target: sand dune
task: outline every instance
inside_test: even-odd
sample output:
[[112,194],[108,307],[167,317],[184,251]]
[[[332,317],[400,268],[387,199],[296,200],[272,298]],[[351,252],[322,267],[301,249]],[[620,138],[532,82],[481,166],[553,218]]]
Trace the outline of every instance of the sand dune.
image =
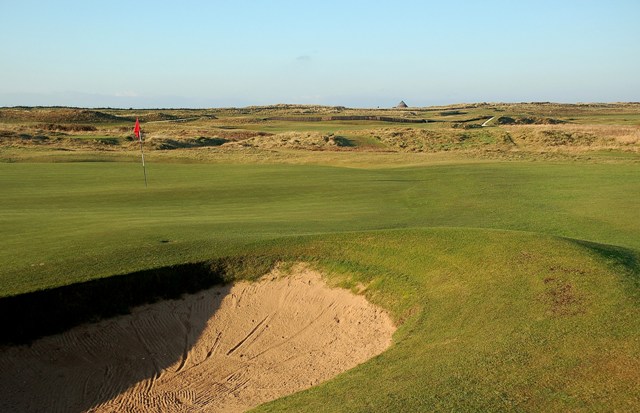
[[344,290],[327,288],[318,273],[299,267],[291,277],[274,273],[255,283],[240,282],[232,286],[214,288],[176,300],[162,302],[137,308],[129,315],[75,328],[63,334],[41,339],[28,346],[7,347],[0,349],[0,411],[61,411],[130,412],[243,411],[267,401],[313,386],[361,363],[385,350],[390,344],[394,327],[388,316],[361,297]]

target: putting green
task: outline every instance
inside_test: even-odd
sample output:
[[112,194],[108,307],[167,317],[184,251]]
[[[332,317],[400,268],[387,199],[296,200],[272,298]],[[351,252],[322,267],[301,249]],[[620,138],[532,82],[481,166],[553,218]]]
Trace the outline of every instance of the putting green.
[[306,165],[149,164],[149,188],[144,188],[140,164],[103,162],[99,163],[39,164],[0,164],[0,227],[1,295],[7,295],[152,267],[199,260],[240,251],[255,242],[297,235],[426,227],[457,227],[520,230],[594,241],[640,250],[640,223],[636,218],[640,205],[640,168],[634,164],[602,164],[480,163],[401,168],[363,169]]

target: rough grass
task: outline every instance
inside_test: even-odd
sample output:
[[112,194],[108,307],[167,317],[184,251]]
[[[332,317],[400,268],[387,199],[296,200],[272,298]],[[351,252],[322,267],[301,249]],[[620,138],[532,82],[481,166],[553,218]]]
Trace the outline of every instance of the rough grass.
[[[151,149],[200,148],[204,146],[195,141],[199,139],[218,140],[221,151],[236,148],[255,148],[269,150],[295,149],[300,150],[384,151],[429,153],[454,151],[467,152],[480,156],[500,154],[559,153],[594,152],[604,149],[640,153],[639,128],[640,104],[565,105],[541,103],[537,104],[478,104],[431,108],[391,109],[353,109],[337,107],[282,105],[236,109],[176,110],[122,110],[106,109],[94,110],[63,108],[0,108],[0,119],[4,120],[0,134],[0,147],[8,145],[29,148],[34,142],[26,136],[47,138],[38,142],[57,148],[73,145],[60,137],[101,136],[115,140],[120,144],[111,149],[125,151],[136,150],[124,139],[131,136],[133,118],[140,118]],[[411,124],[402,124],[365,120],[343,120],[350,117],[389,118],[430,122]],[[479,127],[483,121],[492,117],[498,119],[486,128]],[[320,121],[281,120],[283,119],[325,119]],[[513,120],[500,127],[502,120]]]

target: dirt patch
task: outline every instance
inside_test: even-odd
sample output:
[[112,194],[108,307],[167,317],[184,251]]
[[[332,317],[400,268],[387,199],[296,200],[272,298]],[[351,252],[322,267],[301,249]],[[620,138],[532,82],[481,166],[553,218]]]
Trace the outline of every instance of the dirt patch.
[[301,266],[294,269],[294,275],[284,277],[275,271],[256,283],[241,282],[229,287],[217,287],[174,300],[138,307],[129,315],[75,328],[63,334],[44,338],[26,346],[0,348],[0,411],[226,411],[243,411],[267,401],[313,386],[361,363],[385,350],[390,344],[394,327],[388,316],[359,296],[344,290],[327,288],[319,274]]
[[542,300],[547,304],[549,313],[554,316],[573,316],[581,314],[585,311],[582,298],[576,290],[575,286],[571,283],[555,277],[546,277],[543,281],[545,285],[545,291]]

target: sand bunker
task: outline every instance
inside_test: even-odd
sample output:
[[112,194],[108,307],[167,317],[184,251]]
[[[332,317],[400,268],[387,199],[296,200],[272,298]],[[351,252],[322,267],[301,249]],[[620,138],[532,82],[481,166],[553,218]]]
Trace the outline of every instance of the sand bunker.
[[137,308],[133,314],[75,328],[63,334],[38,340],[30,346],[0,348],[0,411],[58,411],[62,412],[85,411],[106,412],[181,411],[243,411],[267,401],[313,386],[361,363],[385,350],[390,344],[394,327],[388,316],[361,297],[344,290],[327,288],[318,273],[299,267],[293,276],[282,277],[276,272],[255,283],[241,282],[229,287],[217,287],[177,300],[167,301]]

